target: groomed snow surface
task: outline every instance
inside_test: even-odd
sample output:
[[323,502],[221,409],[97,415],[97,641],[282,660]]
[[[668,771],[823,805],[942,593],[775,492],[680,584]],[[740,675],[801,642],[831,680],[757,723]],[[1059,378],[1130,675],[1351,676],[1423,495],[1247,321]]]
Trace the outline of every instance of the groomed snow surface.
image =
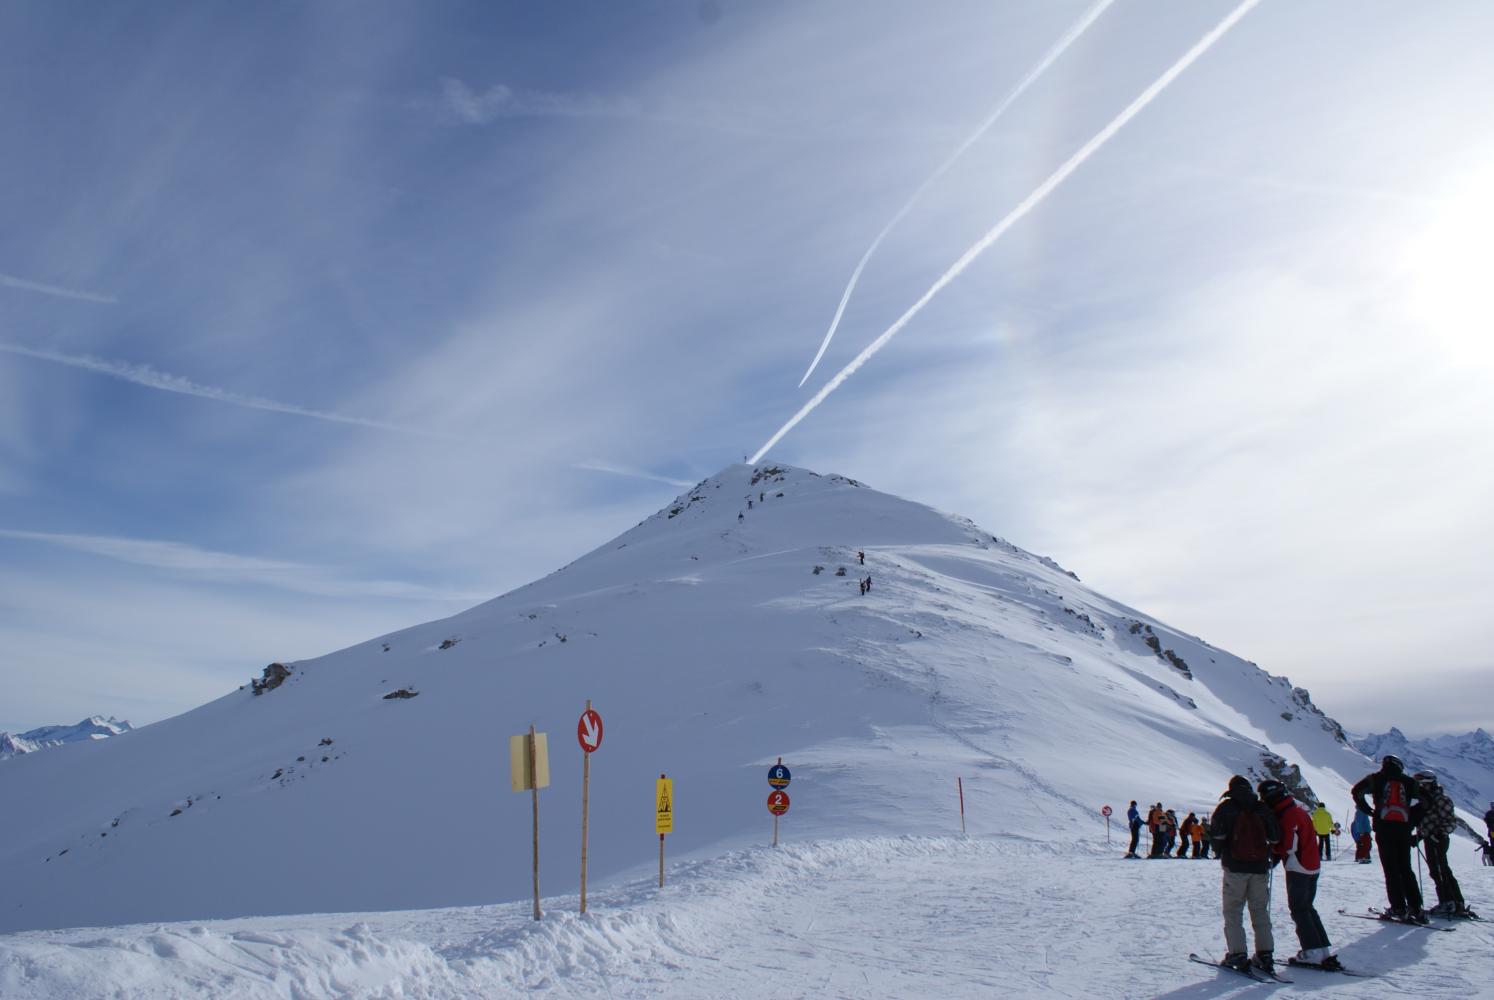
[[[1325,865],[1319,908],[1347,966],[1380,975],[1369,980],[1290,968],[1291,986],[1263,986],[1186,961],[1188,952],[1220,954],[1219,866],[1215,861],[1125,860],[1096,846],[954,836],[851,839],[751,848],[671,866],[664,890],[645,877],[590,894],[588,915],[577,915],[575,896],[546,899],[544,920],[533,922],[528,901],[496,906],[370,914],[320,915],[29,933],[0,938],[0,994],[7,998],[170,997],[316,998],[555,997],[1217,997],[1309,994],[1350,997],[1494,997],[1494,935],[1482,924],[1460,922],[1450,934],[1348,918],[1335,912],[1383,903],[1378,867],[1339,860]],[[1280,955],[1296,946],[1278,872],[1272,908]],[[1460,845],[1455,861],[1469,895],[1485,897],[1494,869],[1471,867]]]

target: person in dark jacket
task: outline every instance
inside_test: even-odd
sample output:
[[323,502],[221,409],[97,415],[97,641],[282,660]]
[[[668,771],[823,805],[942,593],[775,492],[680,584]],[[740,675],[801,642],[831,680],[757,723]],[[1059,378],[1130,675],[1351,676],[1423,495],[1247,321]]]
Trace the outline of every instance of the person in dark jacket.
[[1200,827],[1200,840],[1195,846],[1195,857],[1208,859],[1211,851],[1210,815],[1206,813],[1199,821]]
[[1419,826],[1419,830],[1429,873],[1435,884],[1439,902],[1434,912],[1453,917],[1472,917],[1472,912],[1467,907],[1459,885],[1450,868],[1448,857],[1451,836],[1457,824],[1453,802],[1438,782],[1434,773],[1429,771],[1420,771],[1414,776],[1425,793],[1425,806]]
[[1136,800],[1131,800],[1127,813],[1130,835],[1130,841],[1125,858],[1137,858],[1137,850],[1142,821],[1137,806]]
[[1484,820],[1487,829],[1488,839],[1490,842],[1494,842],[1494,801],[1491,801],[1490,808],[1484,815]]
[[[1234,775],[1212,816],[1210,827],[1211,840],[1222,864],[1222,906],[1226,944],[1224,964],[1243,971],[1251,964],[1274,973],[1274,944],[1269,911],[1269,879],[1271,848],[1281,840],[1280,826],[1274,814],[1260,800],[1245,777]],[[1243,926],[1243,911],[1248,904],[1255,944],[1254,959],[1247,958],[1246,938]]]
[[1353,786],[1352,793],[1356,807],[1371,815],[1373,831],[1384,876],[1389,907],[1386,917],[1424,924],[1430,921],[1423,910],[1423,899],[1411,864],[1412,832],[1420,819],[1423,793],[1416,781],[1404,772],[1404,765],[1396,755],[1385,755],[1380,770],[1367,775]]
[[1341,969],[1341,965],[1331,950],[1331,943],[1314,904],[1319,879],[1321,839],[1317,833],[1315,820],[1296,800],[1279,780],[1268,779],[1259,784],[1257,790],[1260,797],[1275,814],[1281,827],[1281,838],[1273,850],[1274,862],[1284,865],[1288,904],[1301,948],[1295,960],[1329,970]]

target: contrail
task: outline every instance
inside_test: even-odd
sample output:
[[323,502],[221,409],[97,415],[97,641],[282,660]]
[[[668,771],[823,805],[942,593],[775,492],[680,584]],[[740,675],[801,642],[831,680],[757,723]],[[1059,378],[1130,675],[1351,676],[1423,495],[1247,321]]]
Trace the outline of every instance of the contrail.
[[962,272],[1013,225],[1039,204],[1075,170],[1153,100],[1179,75],[1203,54],[1261,0],[1245,0],[1198,42],[1115,118],[1085,144],[960,258],[894,323],[841,370],[823,387],[749,459],[749,464],[755,463],[794,427],[910,322],[933,297]]
[[573,467],[581,470],[604,473],[656,482],[680,488],[689,488],[695,486],[697,482],[680,480],[637,469],[595,459],[575,463]]
[[243,407],[429,437],[446,437],[437,433],[376,420],[308,408],[195,383],[183,377],[162,372],[148,366],[108,360],[86,355],[73,355],[38,349],[0,341],[0,351],[97,373],[154,389],[188,395]]
[[918,188],[877,235],[858,262],[844,291],[829,328],[814,358],[798,385],[802,387],[823,357],[837,329],[849,300],[867,263],[887,235],[914,206],[924,192],[949,169],[972,145],[976,143],[1009,108],[1090,26],[1115,0],[1097,0],[1066,32],[1043,57],[1015,86],[980,125]]
[[116,304],[118,300],[114,297],[36,282],[6,274],[0,273],[0,286],[30,291],[53,296],[106,304]]

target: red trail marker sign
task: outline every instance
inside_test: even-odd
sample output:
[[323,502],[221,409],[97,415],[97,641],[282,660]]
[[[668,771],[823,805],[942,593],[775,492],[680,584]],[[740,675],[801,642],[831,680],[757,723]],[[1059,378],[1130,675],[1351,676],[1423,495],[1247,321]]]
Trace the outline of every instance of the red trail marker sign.
[[582,714],[578,720],[577,737],[582,750],[588,754],[594,752],[601,744],[603,733],[603,722],[601,716],[594,710],[589,707]]

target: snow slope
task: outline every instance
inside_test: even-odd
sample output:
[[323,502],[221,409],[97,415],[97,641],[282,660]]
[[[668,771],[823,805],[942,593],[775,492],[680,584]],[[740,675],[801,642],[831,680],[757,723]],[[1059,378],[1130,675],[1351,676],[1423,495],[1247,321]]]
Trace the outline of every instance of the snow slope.
[[[214,997],[257,998],[751,997],[802,998],[932,997],[1201,998],[1265,995],[1260,986],[1186,961],[1188,951],[1219,955],[1218,864],[1211,861],[1121,861],[1095,837],[1085,844],[1041,844],[1015,837],[953,837],[848,838],[745,849],[671,867],[664,890],[648,877],[589,896],[589,913],[578,916],[575,897],[546,899],[546,919],[534,923],[526,902],[463,909],[273,918],[22,934],[0,938],[0,994],[11,1000],[53,1000]],[[1470,998],[1494,996],[1487,930],[1462,922],[1452,935],[1346,918],[1334,911],[1383,903],[1378,867],[1336,862],[1326,865],[1318,906],[1347,966],[1378,976],[1368,979],[1286,969],[1296,985],[1270,987],[1270,995],[1398,1000],[1402,997]],[[1279,875],[1271,909],[1279,953],[1295,949]],[[1494,868],[1465,873],[1465,887],[1487,887]]]
[[132,728],[128,722],[109,717],[92,716],[74,725],[43,726],[26,732],[15,734],[0,731],[0,761],[50,747],[69,743],[101,740],[127,732]]
[[[1387,754],[1396,754],[1413,770],[1429,769],[1438,775],[1439,781],[1458,805],[1481,817],[1494,803],[1494,738],[1481,728],[1463,735],[1448,735],[1418,740],[1409,740],[1393,726],[1388,733],[1377,735],[1373,734],[1353,741],[1355,746],[1371,758],[1378,759]],[[1482,830],[1482,824],[1476,824],[1473,829]]]
[[[572,893],[578,880],[581,753],[570,735],[587,697],[606,719],[605,742],[592,760],[592,885],[633,877],[656,863],[652,782],[663,771],[675,779],[676,831],[668,841],[670,859],[710,858],[763,841],[769,828],[764,769],[780,755],[795,772],[784,835],[795,840],[943,835],[959,831],[954,779],[963,777],[971,833],[1064,844],[1096,834],[1099,805],[1162,800],[1180,811],[1209,809],[1231,772],[1262,774],[1266,748],[1293,764],[1331,807],[1371,765],[1301,690],[1232,655],[1093,592],[1051,561],[1028,554],[965,521],[843,479],[786,467],[731,466],[611,542],[547,577],[463,613],[295,664],[286,683],[256,698],[246,689],[119,739],[25,755],[0,767],[0,798],[15,821],[0,824],[0,932],[134,922],[459,906],[525,899],[530,890],[530,797],[508,791],[507,739],[533,723],[550,735],[552,785],[541,793],[541,890]],[[872,576],[872,592],[859,594],[860,573]]]

